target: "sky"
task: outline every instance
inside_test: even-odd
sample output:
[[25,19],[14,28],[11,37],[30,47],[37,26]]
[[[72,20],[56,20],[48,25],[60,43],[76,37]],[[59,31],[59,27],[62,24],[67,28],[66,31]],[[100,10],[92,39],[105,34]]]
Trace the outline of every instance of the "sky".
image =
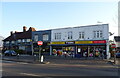
[[[8,37],[9,36],[11,31],[15,32],[16,31],[21,32],[19,31],[23,31],[23,26],[26,26],[28,30],[29,27],[33,27],[37,30],[43,30],[59,28],[69,27],[82,26],[100,24],[109,24],[109,31],[113,33],[115,34],[109,38],[113,40],[113,36],[117,36],[118,34],[118,26],[117,22],[118,16],[117,18],[118,8],[118,1],[103,1],[99,2],[95,1],[75,1],[68,2],[70,1],[65,2],[63,1],[59,2],[55,1],[50,2],[34,1],[30,2],[30,1],[23,2],[25,1],[18,2],[12,1],[4,1],[0,2],[0,18],[1,16],[0,23],[0,35],[4,37]],[[100,22],[102,23],[98,23],[98,21]]]

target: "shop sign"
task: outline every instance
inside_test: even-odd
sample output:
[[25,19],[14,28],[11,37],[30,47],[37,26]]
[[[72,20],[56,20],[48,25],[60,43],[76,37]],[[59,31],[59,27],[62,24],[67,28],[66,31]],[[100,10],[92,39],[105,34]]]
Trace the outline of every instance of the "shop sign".
[[93,43],[106,43],[106,40],[96,40],[98,41],[93,41]]
[[91,44],[93,42],[91,41],[75,41],[75,44]]
[[72,41],[68,41],[70,42],[65,42],[65,44],[74,44],[76,42]]
[[51,44],[65,44],[65,42],[51,42]]

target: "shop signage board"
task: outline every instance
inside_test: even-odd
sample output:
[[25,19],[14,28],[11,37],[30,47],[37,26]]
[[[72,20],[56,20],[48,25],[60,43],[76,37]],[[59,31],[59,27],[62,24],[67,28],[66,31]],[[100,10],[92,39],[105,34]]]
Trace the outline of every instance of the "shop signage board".
[[65,44],[65,42],[51,42],[51,44]]
[[93,41],[93,43],[106,43],[106,40],[96,40],[98,41]]
[[75,44],[75,42],[73,41],[68,41],[70,42],[65,42],[65,44]]
[[93,42],[91,41],[75,41],[75,44],[91,44]]
[[74,41],[62,42],[51,42],[51,44],[93,44],[102,43],[106,43],[106,40],[97,40],[95,41]]

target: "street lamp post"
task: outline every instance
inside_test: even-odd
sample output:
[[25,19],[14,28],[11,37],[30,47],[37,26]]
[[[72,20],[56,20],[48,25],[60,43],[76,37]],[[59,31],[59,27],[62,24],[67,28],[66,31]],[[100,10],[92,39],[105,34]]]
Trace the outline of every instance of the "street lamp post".
[[32,52],[32,57],[34,52],[33,45],[33,40],[31,40],[31,44]]
[[116,51],[115,50],[116,46],[117,45],[113,44],[112,43],[111,48],[113,48],[114,56],[114,64],[116,64]]

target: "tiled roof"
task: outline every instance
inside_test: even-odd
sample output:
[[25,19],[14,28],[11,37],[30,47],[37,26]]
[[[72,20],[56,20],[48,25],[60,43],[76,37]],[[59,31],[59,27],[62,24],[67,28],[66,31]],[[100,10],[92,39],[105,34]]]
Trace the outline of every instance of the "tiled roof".
[[32,37],[32,31],[36,31],[35,28],[31,27],[30,27],[28,31],[22,32],[16,32],[11,35],[2,41],[9,41],[21,39],[31,39]]
[[116,42],[120,42],[120,36],[114,36],[114,38]]

